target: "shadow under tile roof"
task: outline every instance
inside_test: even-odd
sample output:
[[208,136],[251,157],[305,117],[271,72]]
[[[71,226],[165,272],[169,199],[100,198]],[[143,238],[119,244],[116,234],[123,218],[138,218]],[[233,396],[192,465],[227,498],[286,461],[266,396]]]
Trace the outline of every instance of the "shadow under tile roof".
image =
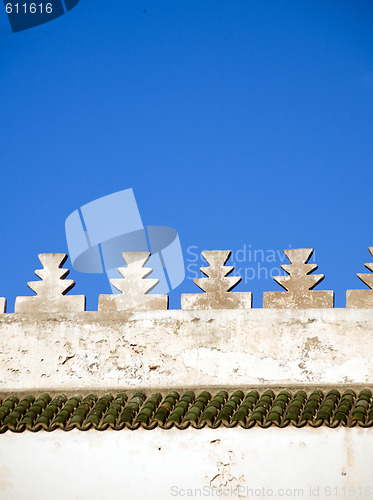
[[130,395],[124,392],[114,394],[110,393],[99,396],[97,394],[77,395],[67,398],[63,393],[53,396],[49,394],[18,396],[17,394],[7,395],[0,399],[0,434],[9,430],[15,432],[63,429],[68,431],[76,428],[85,431],[90,429],[103,430],[139,429],[170,428],[184,429],[191,427],[196,429],[225,427],[232,428],[238,426],[247,429],[257,426],[264,428],[272,426],[283,428],[290,425],[300,428],[305,426],[316,427],[325,426],[333,428],[338,426],[351,427],[373,427],[373,406],[372,389],[366,388],[341,390],[336,388],[321,389],[305,387],[306,390],[269,389],[198,391],[170,391],[162,396],[160,392],[138,392]]

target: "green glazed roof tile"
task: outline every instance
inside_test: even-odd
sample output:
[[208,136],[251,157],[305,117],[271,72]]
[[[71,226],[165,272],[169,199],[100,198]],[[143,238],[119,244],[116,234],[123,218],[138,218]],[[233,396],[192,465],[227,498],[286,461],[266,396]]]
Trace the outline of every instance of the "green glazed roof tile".
[[101,396],[95,394],[77,395],[67,398],[63,393],[52,397],[48,393],[19,397],[16,393],[0,399],[0,434],[9,430],[15,432],[63,429],[67,431],[75,428],[82,430],[95,429],[99,430],[112,429],[118,430],[143,428],[150,429],[157,427],[167,429],[173,427],[180,429],[191,427],[198,429],[204,427],[216,428],[220,426],[231,427],[237,426],[248,429],[254,426],[266,428],[270,426],[283,427],[290,425],[297,427],[309,426],[316,427],[324,425],[329,427],[348,426],[373,427],[373,401],[371,388],[364,388],[357,392],[351,389],[341,390],[333,389],[326,391],[319,389],[290,391],[286,389],[276,391],[272,389],[244,391],[240,390],[232,391],[221,390],[216,392],[202,391],[171,391],[167,393],[139,391],[132,395],[122,392],[115,394],[108,393]]

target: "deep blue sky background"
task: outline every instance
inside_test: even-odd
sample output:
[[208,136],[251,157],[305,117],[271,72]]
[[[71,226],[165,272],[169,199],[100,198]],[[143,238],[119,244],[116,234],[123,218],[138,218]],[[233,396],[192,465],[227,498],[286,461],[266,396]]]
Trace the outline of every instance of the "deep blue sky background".
[[[66,15],[42,26],[13,35],[5,11],[0,11],[0,72],[1,257],[0,294],[8,298],[8,310],[12,312],[15,295],[32,295],[25,282],[36,279],[32,271],[39,267],[38,252],[67,252],[64,225],[65,218],[78,207],[97,198],[132,186],[145,224],[170,226],[178,229],[186,259],[190,245],[203,249],[242,249],[281,250],[288,247],[314,247],[319,271],[327,276],[317,288],[336,290],[336,307],[344,307],[346,288],[364,288],[355,273],[364,271],[363,263],[373,261],[367,247],[373,245],[372,221],[373,111],[373,2],[366,0],[305,1],[175,0],[115,1],[82,0]],[[72,270],[70,276],[78,282],[72,293],[87,294],[89,310],[97,307],[98,294],[110,291],[105,275],[84,275]],[[263,290],[280,290],[278,284],[263,275],[235,289],[254,291],[254,306],[261,307]],[[189,278],[171,294],[171,307],[179,307],[181,292],[199,291]],[[248,256],[244,267],[258,267]],[[267,263],[267,268],[279,267],[279,263]]]

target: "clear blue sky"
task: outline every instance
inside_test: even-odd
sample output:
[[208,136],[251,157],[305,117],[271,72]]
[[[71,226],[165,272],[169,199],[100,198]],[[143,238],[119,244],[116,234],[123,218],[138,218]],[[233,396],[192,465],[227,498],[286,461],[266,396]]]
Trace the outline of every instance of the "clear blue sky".
[[[365,288],[355,275],[364,271],[363,263],[373,261],[367,247],[373,245],[372,219],[373,113],[373,2],[366,0],[289,0],[285,1],[249,0],[174,0],[114,1],[83,0],[67,14],[43,26],[13,34],[4,10],[0,11],[1,75],[0,79],[1,249],[0,295],[8,298],[8,311],[13,310],[15,295],[32,295],[25,282],[35,279],[34,269],[39,267],[38,252],[67,252],[64,225],[67,215],[83,204],[116,191],[133,187],[144,224],[172,226],[178,230],[186,260],[190,259],[188,248],[246,250],[246,261],[238,266],[258,268],[247,250],[280,251],[289,247],[315,247],[315,260],[326,277],[317,289],[335,289],[337,307],[344,307],[346,288]],[[98,294],[110,291],[105,275],[84,275],[72,270],[70,276],[78,283],[71,293],[87,294],[89,310],[97,307]],[[260,277],[239,285],[236,291],[253,290],[255,307],[262,306],[262,291],[282,289],[263,272]],[[171,295],[171,307],[180,307],[180,293],[199,290],[188,277]],[[282,262],[258,263],[270,270]]]

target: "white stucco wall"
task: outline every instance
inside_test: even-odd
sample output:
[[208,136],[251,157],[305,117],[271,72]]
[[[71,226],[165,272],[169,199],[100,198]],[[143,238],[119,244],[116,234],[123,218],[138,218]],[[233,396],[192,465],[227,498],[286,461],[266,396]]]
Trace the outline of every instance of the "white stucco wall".
[[252,309],[253,310],[182,311],[178,310],[129,313],[121,312],[87,312],[75,314],[8,314],[0,315],[0,387],[4,390],[82,389],[183,387],[188,386],[246,386],[258,384],[339,384],[354,383],[367,384],[373,382],[373,314],[371,309],[277,310]]
[[0,499],[5,500],[97,500],[130,500],[186,498],[300,498],[305,499],[324,498],[347,499],[370,498],[373,494],[373,435],[370,429],[354,428],[320,429],[288,427],[284,429],[228,429],[178,430],[96,431],[81,432],[76,430],[67,433],[62,431],[15,434],[8,432],[0,437]]

